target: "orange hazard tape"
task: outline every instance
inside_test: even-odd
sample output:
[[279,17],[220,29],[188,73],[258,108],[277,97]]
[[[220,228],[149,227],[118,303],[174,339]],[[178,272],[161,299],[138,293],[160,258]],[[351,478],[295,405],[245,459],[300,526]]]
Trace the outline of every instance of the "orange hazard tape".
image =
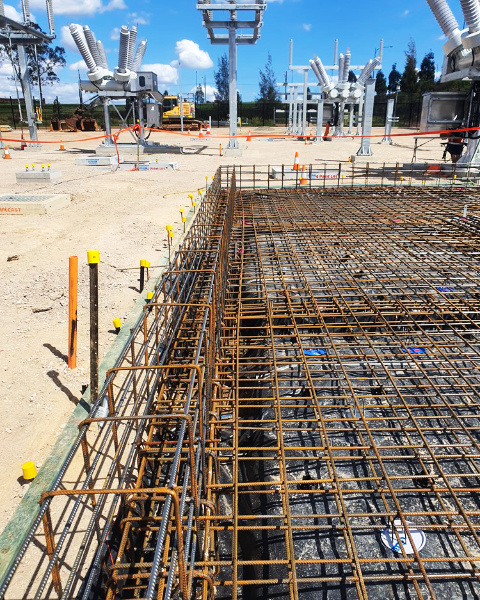
[[[120,135],[128,131],[136,132],[141,130],[180,136],[187,137],[191,139],[199,139],[198,136],[193,136],[189,133],[152,128],[142,127],[139,125],[135,125],[120,130],[116,133],[108,134],[110,135],[95,136],[68,141],[62,140],[28,140],[0,137],[0,141],[9,142],[21,143],[26,141],[32,143],[44,144],[75,143],[84,142],[94,140],[111,138],[114,142],[118,159],[119,155],[117,144]],[[292,138],[315,139],[324,135],[278,134],[250,134],[233,136],[225,135],[219,136],[209,135],[206,139],[232,139],[257,138],[272,138],[285,139]],[[391,137],[412,137],[442,135],[450,135],[456,133],[460,133],[474,131],[480,131],[480,127],[471,127],[452,130],[443,130],[423,132],[414,132],[390,134]],[[355,139],[384,137],[384,133],[366,136],[360,135],[330,136],[331,138],[348,137]]]

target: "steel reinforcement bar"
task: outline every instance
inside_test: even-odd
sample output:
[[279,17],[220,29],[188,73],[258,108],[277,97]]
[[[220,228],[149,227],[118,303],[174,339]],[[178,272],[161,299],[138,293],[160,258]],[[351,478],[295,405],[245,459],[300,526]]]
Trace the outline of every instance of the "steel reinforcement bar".
[[[409,598],[432,599],[480,597],[480,328],[480,240],[477,227],[480,199],[461,190],[358,188],[333,190],[239,191],[236,202],[222,350],[225,354],[219,377],[225,393],[214,403],[211,452],[217,456],[220,479],[207,487],[221,510],[216,518],[207,518],[217,540],[217,558],[196,565],[216,570],[216,599],[228,599]],[[466,203],[470,216],[461,217]]]
[[[198,519],[210,509],[204,500],[209,459],[206,455],[208,421],[215,385],[214,376],[220,350],[223,302],[227,276],[228,243],[232,222],[235,181],[232,177],[227,191],[223,190],[220,173],[208,191],[185,241],[158,285],[115,368],[111,370],[88,419],[80,424],[78,438],[52,489],[43,494],[38,517],[2,587],[1,596],[7,598],[147,598],[187,596],[198,586],[212,581],[207,569],[194,569],[195,556],[209,557],[210,541]],[[108,404],[108,416],[96,416],[101,404]]]
[[[238,189],[239,168],[220,168],[188,235],[159,284],[114,368],[110,372],[89,417],[79,425],[79,436],[52,489],[44,493],[36,522],[0,591],[3,598],[118,599],[286,600],[415,598],[428,599],[480,597],[480,372],[480,202],[474,189],[463,186],[342,186],[326,188]],[[108,405],[108,417],[96,416],[99,405]]]

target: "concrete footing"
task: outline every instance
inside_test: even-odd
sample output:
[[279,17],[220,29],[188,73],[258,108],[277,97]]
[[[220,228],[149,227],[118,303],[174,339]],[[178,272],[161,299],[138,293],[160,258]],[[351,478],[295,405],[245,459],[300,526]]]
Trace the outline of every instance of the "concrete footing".
[[228,148],[223,149],[222,154],[223,156],[227,156],[240,157],[244,154],[242,148],[230,148],[226,147]]
[[80,166],[115,166],[119,163],[116,155],[114,156],[92,156],[77,158],[75,160],[75,165]]
[[16,177],[17,183],[34,183],[38,182],[47,183],[49,182],[54,183],[59,183],[62,177],[62,172],[58,171],[33,171],[22,171],[16,173]]
[[69,206],[71,201],[70,194],[47,194],[27,195],[23,194],[21,195],[4,195],[0,196],[0,215],[41,215],[48,214],[56,210]]

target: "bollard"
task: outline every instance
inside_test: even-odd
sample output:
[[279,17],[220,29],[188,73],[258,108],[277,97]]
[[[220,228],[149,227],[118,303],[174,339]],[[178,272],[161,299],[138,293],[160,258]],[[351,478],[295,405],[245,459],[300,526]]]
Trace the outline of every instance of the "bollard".
[[37,472],[36,467],[33,461],[28,461],[22,464],[22,469],[23,479],[27,481],[33,480],[37,475]]
[[69,259],[69,316],[68,339],[68,366],[71,370],[76,368],[77,345],[77,315],[78,293],[78,256],[71,256]]
[[114,318],[113,320],[113,324],[115,328],[115,330],[117,334],[120,332],[122,324],[119,318]]
[[141,258],[140,263],[140,284],[139,289],[140,287],[140,293],[142,293],[144,289],[145,278],[145,274],[146,262],[148,262]]
[[89,266],[90,276],[90,402],[92,406],[95,402],[98,394],[98,265],[100,261],[99,251],[87,251],[87,258]]

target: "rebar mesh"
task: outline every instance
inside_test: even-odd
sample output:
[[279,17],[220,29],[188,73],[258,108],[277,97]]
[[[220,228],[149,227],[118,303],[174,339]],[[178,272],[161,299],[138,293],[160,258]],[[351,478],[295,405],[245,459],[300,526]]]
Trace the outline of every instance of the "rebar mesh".
[[480,432],[479,428],[480,292],[480,202],[473,188],[440,187],[358,187],[237,190],[233,168],[220,169],[185,242],[167,271],[98,398],[109,398],[109,417],[100,419],[93,416],[80,424],[80,435],[52,490],[43,495],[39,516],[3,590],[6,598],[155,599],[327,600],[480,598]]

